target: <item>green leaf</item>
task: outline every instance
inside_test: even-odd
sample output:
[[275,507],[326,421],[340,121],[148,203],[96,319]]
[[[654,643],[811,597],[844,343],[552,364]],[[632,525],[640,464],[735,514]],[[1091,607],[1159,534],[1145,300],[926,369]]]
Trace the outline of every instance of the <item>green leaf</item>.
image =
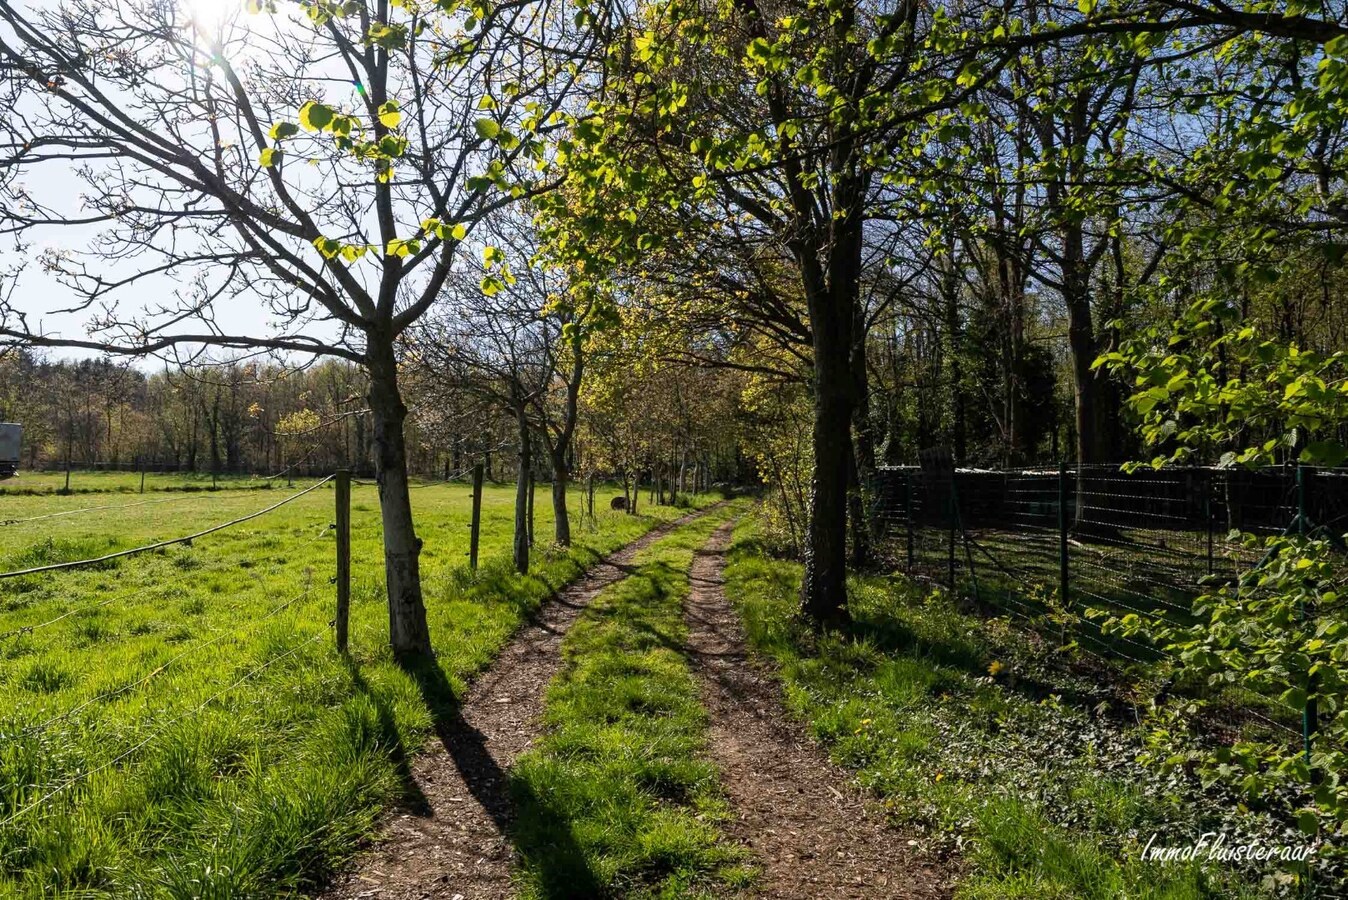
[[1297,824],[1299,829],[1306,835],[1314,835],[1318,833],[1319,829],[1319,823],[1318,818],[1313,810],[1307,809],[1302,809],[1297,816]]
[[342,249],[341,242],[321,236],[313,239],[313,244],[325,258],[330,259],[334,258]]
[[769,43],[763,38],[759,37],[752,40],[746,48],[746,55],[748,59],[757,63],[762,64],[766,63],[769,57],[771,50]]
[[269,137],[274,141],[279,141],[293,136],[299,133],[299,126],[292,122],[282,121],[273,124],[269,132]]
[[475,128],[479,136],[486,140],[492,140],[499,134],[501,129],[499,124],[493,120],[488,118],[482,118],[475,121]]
[[300,108],[300,124],[306,129],[312,131],[322,131],[331,123],[334,117],[334,111],[326,105],[313,101],[309,101]]
[[275,166],[280,161],[283,151],[279,148],[264,148],[259,155],[259,163],[263,168]]
[[1327,440],[1311,442],[1307,445],[1300,454],[1300,461],[1308,463],[1333,467],[1338,465],[1348,458],[1348,449],[1336,441]]
[[380,106],[378,110],[378,117],[380,122],[387,128],[395,128],[400,124],[402,116],[399,110],[399,106],[396,100],[390,100]]

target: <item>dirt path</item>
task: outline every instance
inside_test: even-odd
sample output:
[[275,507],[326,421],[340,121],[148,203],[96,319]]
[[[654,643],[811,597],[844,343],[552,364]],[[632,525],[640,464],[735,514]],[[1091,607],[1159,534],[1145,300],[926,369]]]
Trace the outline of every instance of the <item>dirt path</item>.
[[722,573],[732,522],[718,529],[693,563],[691,592],[684,611],[689,628],[689,655],[710,719],[710,750],[737,819],[730,825],[731,836],[751,848],[762,871],[753,894],[771,898],[936,898],[950,895],[949,877],[937,863],[920,855],[908,842],[908,836],[888,826],[879,815],[867,809],[866,801],[845,771],[829,761],[825,753],[804,736],[802,726],[787,717],[777,680],[748,658],[741,622],[724,597]]
[[511,881],[512,846],[506,834],[512,813],[505,770],[539,737],[545,688],[561,667],[560,646],[567,629],[599,591],[623,578],[636,553],[676,527],[703,514],[704,510],[655,528],[601,562],[543,607],[536,620],[524,626],[489,669],[474,681],[459,703],[454,703],[446,684],[421,685],[431,709],[438,709],[436,742],[408,763],[409,790],[416,802],[394,813],[386,823],[377,844],[357,858],[354,870],[339,878],[325,896],[334,900],[482,900],[515,896]]

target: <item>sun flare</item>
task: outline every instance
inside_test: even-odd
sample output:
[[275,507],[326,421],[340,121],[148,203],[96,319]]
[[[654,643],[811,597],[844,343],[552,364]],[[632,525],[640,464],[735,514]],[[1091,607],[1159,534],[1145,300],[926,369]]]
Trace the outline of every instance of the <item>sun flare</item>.
[[238,19],[244,13],[243,0],[181,0],[183,7],[194,24],[203,29],[217,29]]

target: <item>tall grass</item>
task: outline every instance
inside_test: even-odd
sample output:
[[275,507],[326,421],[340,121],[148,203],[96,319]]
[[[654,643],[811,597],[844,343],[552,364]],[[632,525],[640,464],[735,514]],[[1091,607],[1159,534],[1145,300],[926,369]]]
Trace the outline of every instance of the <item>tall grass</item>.
[[[405,787],[406,758],[430,732],[431,718],[416,683],[387,654],[381,537],[374,488],[353,490],[352,655],[345,661],[332,650],[332,491],[319,490],[269,515],[197,542],[119,561],[95,571],[81,569],[0,582],[0,657],[0,897],[265,897],[314,889]],[[528,578],[509,568],[511,487],[488,486],[484,496],[483,565],[475,576],[466,570],[468,491],[459,485],[414,490],[431,629],[443,675],[455,690],[490,661],[525,616],[597,558],[683,510],[649,506],[640,517],[604,512],[595,529],[575,527],[576,546],[566,552],[544,545],[552,527],[548,503],[539,503],[537,566]],[[43,520],[41,528],[0,527],[0,569],[92,555],[182,534],[267,504],[248,492],[218,493],[177,502]],[[71,508],[70,497],[7,497],[0,519]]]

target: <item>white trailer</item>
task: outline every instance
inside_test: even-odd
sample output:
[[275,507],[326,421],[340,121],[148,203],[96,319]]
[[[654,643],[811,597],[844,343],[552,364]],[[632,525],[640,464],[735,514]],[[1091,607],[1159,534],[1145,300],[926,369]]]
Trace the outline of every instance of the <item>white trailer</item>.
[[0,478],[7,478],[12,477],[17,473],[20,460],[22,432],[22,425],[17,423],[0,423]]

